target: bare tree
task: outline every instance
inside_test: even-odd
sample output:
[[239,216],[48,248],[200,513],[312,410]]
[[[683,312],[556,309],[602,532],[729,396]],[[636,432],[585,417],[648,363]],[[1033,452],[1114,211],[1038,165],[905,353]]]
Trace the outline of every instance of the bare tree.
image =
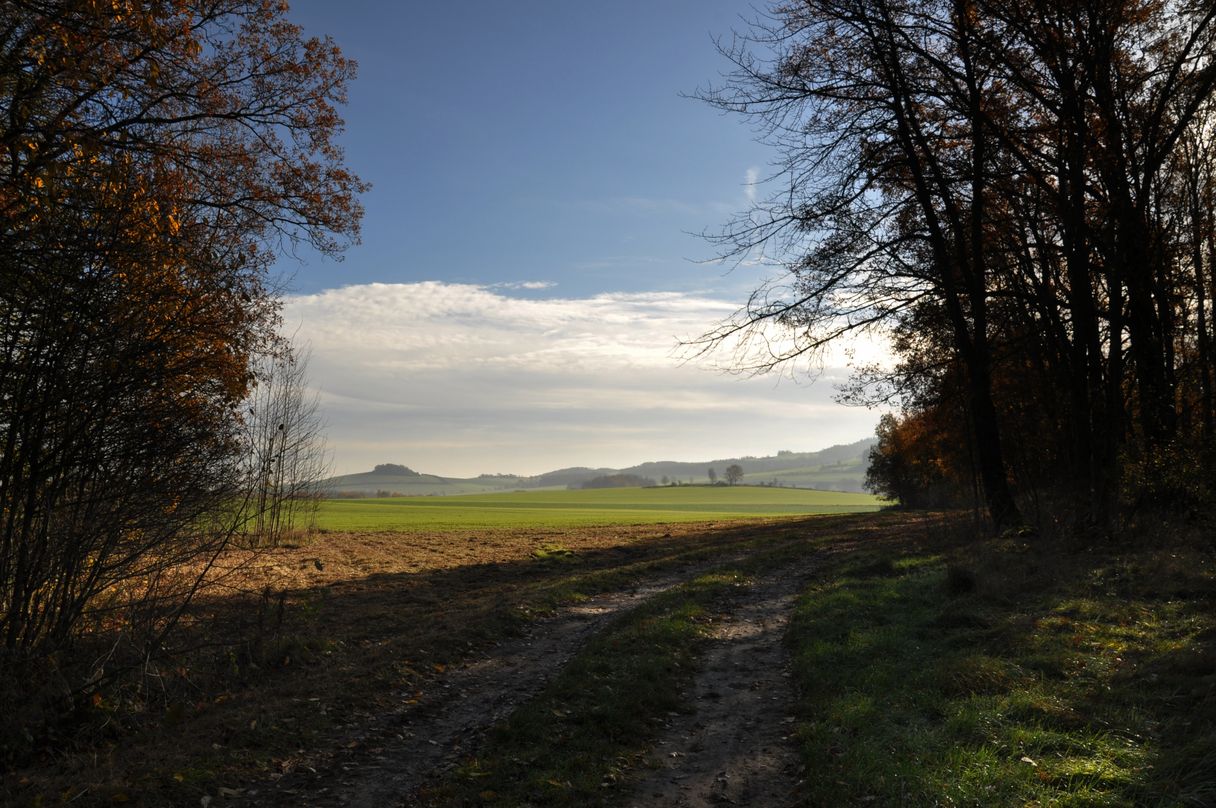
[[323,492],[321,486],[331,469],[317,393],[308,389],[308,368],[311,352],[308,347],[298,348],[289,345],[278,352],[263,357],[255,371],[257,379],[248,403],[248,515],[245,532],[255,544],[276,546],[295,533],[314,529],[318,505]]
[[[956,397],[989,514],[998,528],[1021,523],[1012,481],[1067,489],[1085,518],[1101,522],[1119,483],[1122,457],[1156,457],[1176,447],[1180,424],[1211,409],[1209,259],[1203,252],[1210,229],[1202,145],[1212,132],[1210,99],[1216,90],[1216,5],[1180,0],[804,0],[773,5],[770,14],[722,49],[736,67],[723,86],[703,94],[716,107],[749,116],[779,154],[772,180],[777,191],[729,224],[718,240],[725,257],[784,265],[785,271],[757,290],[735,317],[693,344],[705,350],[728,349],[736,370],[760,372],[816,355],[840,336],[875,327],[892,336],[903,362],[895,389],[918,395],[935,389]],[[1024,451],[1029,436],[1041,437],[1032,453]]]
[[740,482],[744,475],[742,467],[738,464],[732,464],[726,468],[724,477],[727,483],[732,486]]
[[707,476],[710,484],[715,484],[717,480],[717,473],[715,469],[711,467],[707,471]]
[[781,175],[788,187],[731,223],[720,240],[726,255],[739,258],[774,253],[788,262],[789,274],[755,292],[738,315],[701,339],[705,350],[737,345],[739,366],[760,372],[819,352],[842,335],[904,321],[927,301],[935,305],[951,348],[966,368],[966,391],[989,508],[996,525],[1017,524],[1021,518],[1008,486],[1001,437],[992,396],[991,267],[984,234],[993,195],[993,136],[982,109],[995,103],[996,79],[975,61],[977,26],[974,14],[929,0],[809,0],[775,9],[772,18],[725,52],[737,68],[725,87],[704,95],[715,106],[754,118],[781,155]]

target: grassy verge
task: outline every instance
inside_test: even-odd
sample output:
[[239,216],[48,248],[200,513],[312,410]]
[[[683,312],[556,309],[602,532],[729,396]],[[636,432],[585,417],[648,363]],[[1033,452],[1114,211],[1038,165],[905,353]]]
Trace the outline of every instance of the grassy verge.
[[1062,553],[1021,542],[995,541],[959,549],[932,547],[855,554],[839,564],[801,600],[789,634],[801,693],[799,740],[808,771],[808,804],[951,805],[1216,805],[1216,575],[1210,550]]

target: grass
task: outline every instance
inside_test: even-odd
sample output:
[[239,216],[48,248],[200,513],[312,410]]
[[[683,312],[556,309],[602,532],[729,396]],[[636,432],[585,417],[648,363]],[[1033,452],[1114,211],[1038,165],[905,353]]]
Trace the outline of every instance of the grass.
[[1216,801],[1216,577],[1210,553],[1133,551],[1073,554],[1008,542],[989,542],[958,550],[932,546],[893,554],[860,553],[834,569],[799,604],[789,636],[802,695],[798,736],[808,772],[808,804],[1121,806],[1136,805],[1209,805]]
[[321,530],[346,531],[460,530],[471,528],[529,528],[546,529],[600,525],[659,524],[877,511],[885,503],[873,496],[864,494],[742,486],[728,487],[683,487],[540,491],[442,497],[409,497],[356,500],[330,500],[323,502],[317,519]]

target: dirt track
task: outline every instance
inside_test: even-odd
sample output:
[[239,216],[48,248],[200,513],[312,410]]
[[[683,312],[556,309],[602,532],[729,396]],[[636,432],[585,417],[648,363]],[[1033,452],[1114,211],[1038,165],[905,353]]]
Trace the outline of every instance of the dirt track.
[[480,659],[448,672],[430,694],[414,703],[403,693],[401,710],[383,716],[353,732],[321,769],[299,769],[274,781],[268,789],[256,789],[248,795],[251,804],[305,806],[383,806],[409,804],[415,791],[477,746],[486,730],[544,687],[590,637],[616,615],[694,576],[706,566],[701,565],[645,582],[633,588],[601,595],[561,610],[554,617],[535,624],[527,635],[495,646]]
[[695,710],[670,720],[650,759],[651,770],[637,785],[628,804],[637,808],[668,806],[675,808],[706,808],[723,804],[775,808],[797,804],[798,764],[791,737],[793,694],[789,685],[788,662],[782,640],[794,601],[813,565],[813,560],[769,574],[753,586],[725,619],[714,627],[713,643],[705,657],[690,698]]
[[[498,645],[464,667],[447,671],[430,695],[413,702],[403,693],[401,708],[358,728],[317,768],[299,769],[247,794],[250,804],[328,807],[412,805],[415,792],[477,748],[487,729],[541,690],[591,636],[615,616],[705,570],[704,564],[647,581],[632,589],[608,593],[564,609],[552,618],[536,624],[526,636]],[[671,720],[628,805],[690,808],[726,804],[781,806],[795,802],[797,765],[789,736],[791,699],[781,638],[793,600],[812,565],[806,561],[766,576],[744,594],[718,626],[692,693],[695,712]]]

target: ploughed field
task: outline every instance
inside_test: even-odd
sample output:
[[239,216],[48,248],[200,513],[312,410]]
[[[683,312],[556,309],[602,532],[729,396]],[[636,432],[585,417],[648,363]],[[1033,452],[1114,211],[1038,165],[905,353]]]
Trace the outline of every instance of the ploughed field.
[[870,494],[740,485],[533,491],[436,497],[399,497],[353,500],[328,500],[322,503],[317,526],[326,531],[462,530],[471,528],[520,527],[572,527],[602,525],[657,524],[868,512],[877,511],[886,503]]

